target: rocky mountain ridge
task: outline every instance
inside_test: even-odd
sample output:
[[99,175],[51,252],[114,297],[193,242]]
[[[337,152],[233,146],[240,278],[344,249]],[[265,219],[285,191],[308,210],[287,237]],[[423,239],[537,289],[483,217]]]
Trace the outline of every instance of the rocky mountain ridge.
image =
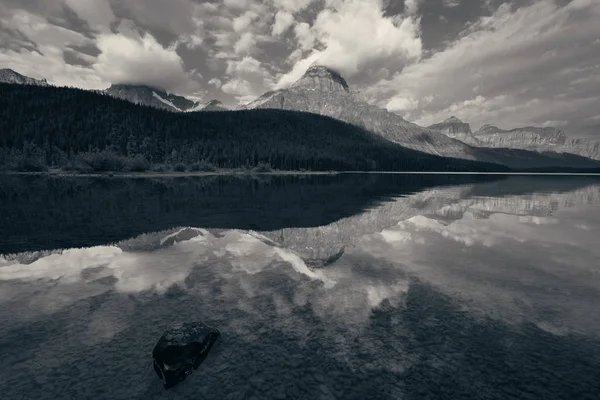
[[[352,90],[340,74],[324,66],[312,65],[303,76],[289,88],[268,92],[239,109],[279,109],[312,113],[331,117],[367,130],[404,147],[422,152],[446,157],[495,163],[515,168],[543,168],[552,167],[591,168],[600,166],[591,160],[600,160],[600,144],[585,140],[568,140],[563,132],[555,132],[550,128],[539,128],[527,127],[520,130],[505,131],[487,125],[473,135],[469,125],[454,117],[426,128],[407,121],[400,116],[368,103]],[[205,104],[172,94],[160,89],[142,85],[116,84],[101,92],[135,103],[175,112],[212,111],[227,111],[226,107],[218,100],[212,100]],[[4,78],[0,74],[0,82],[47,85],[47,82],[25,77],[10,70],[2,70]]]
[[557,128],[551,127],[538,127],[530,126],[506,130],[490,125],[483,125],[474,135],[480,146],[496,148],[502,147],[541,151],[551,151],[575,154],[600,161],[600,142],[589,139],[570,139],[565,132]]
[[198,106],[198,103],[190,100],[184,97],[168,93],[166,91],[148,86],[142,85],[114,84],[104,91],[106,94],[132,102],[136,104],[140,104],[177,112],[183,112]]
[[551,127],[542,127],[544,128],[530,126],[508,130],[504,130],[491,125],[484,125],[478,131],[474,133],[475,138],[484,146],[493,147],[512,147],[523,148],[527,146],[548,145],[564,145],[567,141],[567,136],[562,130]]
[[[169,93],[162,89],[146,85],[132,84],[114,84],[104,90],[96,90],[94,92],[103,93],[135,103],[175,112],[208,111],[225,111],[229,109],[219,100],[211,100],[205,103],[190,100],[185,97]],[[11,69],[0,69],[0,83],[19,84],[45,86],[50,86],[46,79],[38,80],[18,73]]]
[[437,155],[473,160],[477,158],[470,147],[459,141],[450,138],[436,131],[430,130],[409,122],[400,116],[361,100],[350,91],[347,82],[336,72],[324,66],[314,65],[308,69],[302,78],[286,89],[266,93],[254,101],[246,105],[246,109],[279,109],[308,112],[329,116],[366,129],[405,147]]
[[219,100],[214,99],[207,102],[208,103],[198,102],[195,107],[185,110],[185,112],[211,111],[229,111],[229,109]]
[[0,69],[0,83],[21,84],[31,85],[48,86],[48,83],[46,79],[39,80],[26,76],[20,74],[13,70],[8,68],[3,68],[5,69]]
[[428,127],[430,129],[441,132],[454,139],[459,140],[471,145],[476,145],[478,141],[474,137],[469,124],[465,123],[454,116],[452,116],[440,123],[435,124]]
[[220,100],[213,99],[206,103],[202,109],[202,111],[227,111],[230,109],[224,105]]
[[450,134],[445,134],[436,129],[426,128],[407,121],[402,117],[367,102],[349,88],[348,84],[336,71],[321,65],[312,65],[300,79],[288,88],[268,92],[246,105],[245,109],[279,109],[306,112],[328,116],[365,129],[404,147],[439,156],[496,163],[515,168],[536,168],[559,167],[581,168],[598,167],[599,164],[582,156],[555,153],[550,150],[545,152],[531,151],[527,149],[509,150],[504,148],[482,147],[470,131],[470,127],[456,118],[449,119],[443,128]]
[[542,127],[528,126],[507,130],[488,124],[484,125],[474,133],[471,130],[470,125],[453,116],[440,123],[429,126],[430,129],[436,130],[475,147],[486,148],[501,148],[516,149],[540,152],[568,153],[600,161],[600,143],[587,139],[570,139],[565,132],[560,129],[552,127]]

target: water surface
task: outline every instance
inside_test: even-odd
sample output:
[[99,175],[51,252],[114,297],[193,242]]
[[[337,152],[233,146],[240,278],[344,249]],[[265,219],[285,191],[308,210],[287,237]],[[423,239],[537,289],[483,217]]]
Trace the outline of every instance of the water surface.
[[[3,398],[217,399],[272,398],[307,399],[597,399],[600,392],[600,252],[600,180],[580,177],[489,177],[457,176],[343,175],[306,177],[146,179],[73,179],[30,177],[0,177],[0,343]],[[185,382],[166,392],[152,369],[150,351],[170,322],[200,320],[221,330],[222,338],[207,360]]]

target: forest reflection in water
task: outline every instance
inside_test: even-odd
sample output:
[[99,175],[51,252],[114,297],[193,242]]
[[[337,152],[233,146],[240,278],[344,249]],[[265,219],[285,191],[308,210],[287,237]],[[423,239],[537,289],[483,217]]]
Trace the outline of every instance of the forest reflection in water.
[[[12,182],[1,181],[2,218],[25,244],[17,243],[4,225],[0,268],[0,347],[4,361],[0,369],[8,397],[55,398],[261,398],[419,399],[436,398],[595,398],[600,389],[597,370],[600,365],[600,320],[595,306],[600,302],[600,250],[596,243],[600,233],[600,182],[591,178],[521,177],[340,175],[313,177],[273,177],[249,180],[227,177],[178,180],[57,180],[28,177],[27,188],[38,188],[42,202]],[[173,321],[202,320],[220,329],[223,337],[204,364],[184,383],[166,393],[152,371],[149,353],[165,326]],[[14,212],[25,226],[18,226]]]

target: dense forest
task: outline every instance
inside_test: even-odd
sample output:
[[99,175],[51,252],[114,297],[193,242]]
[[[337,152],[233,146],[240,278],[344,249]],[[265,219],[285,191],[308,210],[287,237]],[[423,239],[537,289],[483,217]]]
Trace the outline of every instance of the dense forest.
[[219,112],[176,113],[137,105],[105,95],[80,89],[0,84],[0,166],[5,169],[33,171],[56,167],[87,172],[98,171],[143,171],[149,169],[199,170],[249,168],[291,170],[315,170],[464,171],[502,171],[507,169],[498,165],[439,157],[404,148],[358,127],[319,115],[278,110],[262,110]]

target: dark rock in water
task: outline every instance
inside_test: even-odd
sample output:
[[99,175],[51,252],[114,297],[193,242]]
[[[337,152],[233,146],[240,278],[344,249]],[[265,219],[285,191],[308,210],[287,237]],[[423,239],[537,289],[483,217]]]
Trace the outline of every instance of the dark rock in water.
[[221,334],[217,329],[211,328],[200,322],[194,323],[180,323],[170,326],[163,334],[156,345],[153,350],[153,360],[154,369],[160,378],[163,380],[165,388],[170,388],[182,381],[197,368],[204,360],[208,354],[211,348]]

